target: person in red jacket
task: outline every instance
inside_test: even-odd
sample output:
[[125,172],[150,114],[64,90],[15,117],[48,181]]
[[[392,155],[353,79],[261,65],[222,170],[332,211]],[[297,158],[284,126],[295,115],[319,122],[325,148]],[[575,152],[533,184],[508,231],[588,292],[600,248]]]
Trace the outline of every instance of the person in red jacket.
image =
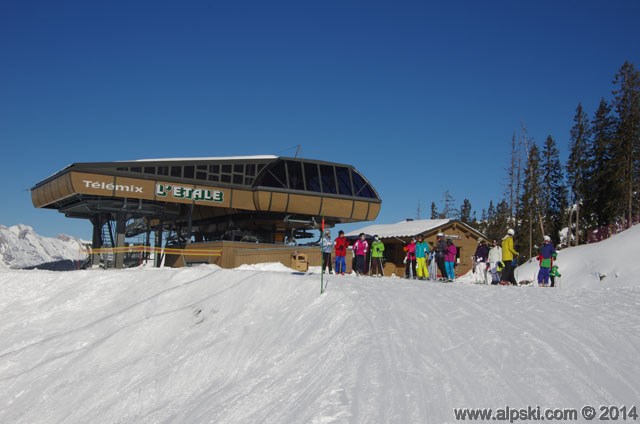
[[335,254],[335,271],[336,275],[338,274],[345,275],[346,269],[346,260],[345,258],[347,250],[349,246],[349,242],[344,235],[344,231],[340,230],[337,237],[334,242]]

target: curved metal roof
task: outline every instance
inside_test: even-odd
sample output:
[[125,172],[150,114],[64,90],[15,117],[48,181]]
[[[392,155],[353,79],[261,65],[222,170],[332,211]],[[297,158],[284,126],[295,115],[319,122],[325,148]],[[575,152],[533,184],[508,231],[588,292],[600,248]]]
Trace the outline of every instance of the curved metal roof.
[[46,179],[36,184],[33,189],[67,172],[74,171],[147,179],[161,178],[168,181],[197,184],[205,184],[253,189],[263,187],[272,191],[301,192],[322,196],[335,197],[362,198],[371,201],[380,201],[380,197],[369,181],[354,166],[338,163],[307,159],[263,155],[257,156],[214,157],[161,159],[150,159],[110,162],[84,162],[74,163]]

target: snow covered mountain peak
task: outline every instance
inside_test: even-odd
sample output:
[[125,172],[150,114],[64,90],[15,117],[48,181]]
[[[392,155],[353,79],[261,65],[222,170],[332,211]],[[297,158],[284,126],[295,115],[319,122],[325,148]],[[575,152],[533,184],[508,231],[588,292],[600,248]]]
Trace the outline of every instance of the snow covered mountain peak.
[[39,236],[31,226],[21,224],[8,227],[0,224],[0,269],[31,267],[46,263],[64,260],[83,260],[86,256],[83,252],[83,242],[79,239],[66,235],[60,235],[55,238]]

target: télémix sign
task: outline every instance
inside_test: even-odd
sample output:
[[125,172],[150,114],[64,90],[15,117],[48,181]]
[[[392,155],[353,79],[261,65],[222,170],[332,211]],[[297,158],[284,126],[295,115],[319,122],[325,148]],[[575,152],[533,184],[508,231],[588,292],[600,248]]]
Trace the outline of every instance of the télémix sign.
[[[155,195],[159,197],[185,200],[206,201],[220,203],[224,201],[224,192],[217,190],[189,187],[170,184],[156,183],[155,190]],[[82,180],[84,187],[88,189],[113,191],[121,193],[145,194],[144,187],[134,184],[115,184],[110,182],[87,180]]]
[[143,193],[143,187],[137,186],[133,184],[128,185],[109,183],[103,181],[99,181],[83,180],[84,188],[98,189],[111,191],[124,192],[139,193]]

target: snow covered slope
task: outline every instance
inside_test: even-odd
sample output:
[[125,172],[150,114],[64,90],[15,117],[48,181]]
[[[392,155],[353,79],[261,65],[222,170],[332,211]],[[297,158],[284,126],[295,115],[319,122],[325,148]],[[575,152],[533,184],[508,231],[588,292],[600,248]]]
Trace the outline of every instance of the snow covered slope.
[[[453,408],[535,407],[580,409],[584,405],[635,405],[640,397],[640,289],[637,268],[632,261],[612,262],[623,254],[615,249],[630,249],[640,258],[637,237],[630,232],[616,243],[595,245],[575,256],[569,249],[562,252],[563,288],[555,289],[428,283],[391,278],[326,277],[326,294],[320,295],[319,274],[298,275],[281,266],[256,266],[227,271],[213,266],[177,269],[92,270],[63,272],[0,270],[0,423],[440,423],[455,422]],[[615,280],[590,281],[594,268],[584,265],[604,260],[599,269],[619,274]]]
[[[640,286],[640,225],[635,226],[608,239],[597,243],[570,248],[559,251],[556,263],[562,275],[562,284],[572,288],[584,288],[632,286]],[[525,279],[532,280],[539,268],[538,261],[534,260],[517,268],[516,276],[519,281]]]
[[17,225],[9,227],[0,225],[0,268],[24,268],[61,260],[80,260],[86,257],[82,250],[82,242],[78,239],[64,235],[60,235],[56,238],[49,238],[38,235],[31,227],[24,225]]

